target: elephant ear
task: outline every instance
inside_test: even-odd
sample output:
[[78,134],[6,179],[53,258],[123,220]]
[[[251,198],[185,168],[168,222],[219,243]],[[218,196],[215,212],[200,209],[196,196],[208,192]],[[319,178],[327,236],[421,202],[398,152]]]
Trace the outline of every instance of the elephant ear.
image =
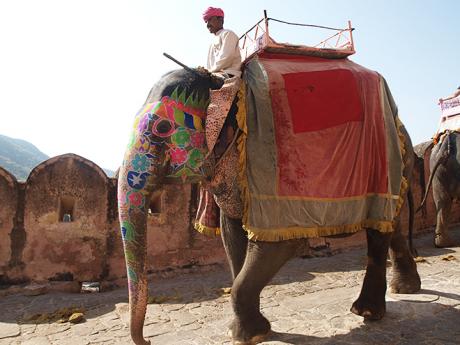
[[211,91],[210,98],[210,103],[207,110],[206,123],[206,139],[209,152],[212,152],[222,129],[233,101],[239,89],[241,83],[241,79],[237,77],[233,77],[225,80],[225,84],[218,90]]

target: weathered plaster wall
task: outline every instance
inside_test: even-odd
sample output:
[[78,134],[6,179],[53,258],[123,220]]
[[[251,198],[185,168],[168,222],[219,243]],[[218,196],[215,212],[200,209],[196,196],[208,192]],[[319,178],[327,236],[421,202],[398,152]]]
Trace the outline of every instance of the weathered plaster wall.
[[208,238],[193,229],[191,220],[195,215],[193,199],[196,200],[196,192],[192,198],[192,185],[168,185],[158,196],[162,202],[162,212],[158,214],[150,214],[148,220],[148,230],[147,239],[149,244],[148,257],[148,270],[153,271],[171,266],[177,267],[198,264],[208,264],[222,261],[222,246],[220,237],[214,238]]
[[[151,272],[174,268],[184,267],[197,264],[202,265],[224,262],[225,257],[220,237],[212,238],[205,237],[192,228],[191,221],[194,217],[194,201],[193,185],[169,185],[154,193],[151,201],[156,205],[158,212],[150,213],[147,220],[147,270]],[[116,212],[115,219],[110,221],[109,238],[109,273],[108,280],[126,276],[126,272],[123,249],[123,244],[119,232],[118,215]],[[116,189],[112,197],[116,200]],[[115,186],[117,180],[113,179]],[[113,207],[116,209],[116,202]]]
[[[17,183],[13,176],[5,170],[0,169],[0,272],[0,283],[53,280],[95,281],[115,279],[126,276],[123,248],[119,229],[117,205],[117,179],[107,177],[100,167],[85,158],[72,154],[67,154],[49,159],[36,167],[25,183]],[[181,186],[166,186],[154,195],[152,202],[154,212],[148,216],[148,268],[150,272],[193,265],[201,265],[224,262],[224,253],[220,238],[206,238],[191,227],[195,204],[190,200],[196,196],[196,186],[185,185]],[[71,221],[64,221],[63,213],[71,212]]]
[[14,228],[18,197],[18,184],[14,176],[2,168],[0,168],[0,244],[0,280],[9,269],[9,262],[11,258],[11,234]]
[[[70,154],[50,159],[35,168],[31,173],[28,179],[25,194],[24,226],[27,238],[23,257],[26,264],[24,272],[28,278],[33,279],[53,278],[59,280],[65,279],[86,280],[98,280],[103,276],[106,269],[107,208],[108,180],[104,172],[93,163],[79,156]],[[71,221],[64,222],[63,212],[69,214]]]
[[107,220],[108,224],[107,239],[107,264],[108,266],[107,279],[114,279],[126,276],[126,269],[123,249],[123,245],[120,233],[118,215],[117,186],[118,180],[112,177],[109,181],[109,185],[107,200],[108,198],[108,215]]

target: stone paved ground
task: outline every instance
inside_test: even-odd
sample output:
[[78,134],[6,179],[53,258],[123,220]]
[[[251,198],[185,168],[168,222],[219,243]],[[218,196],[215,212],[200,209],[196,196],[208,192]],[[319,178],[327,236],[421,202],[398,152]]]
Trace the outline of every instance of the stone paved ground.
[[[274,332],[265,344],[460,344],[460,248],[439,249],[433,248],[431,235],[424,235],[416,240],[420,255],[427,261],[417,264],[422,278],[422,291],[415,295],[387,295],[387,314],[383,320],[369,323],[349,312],[350,306],[359,293],[364,271],[365,249],[355,249],[329,257],[306,259],[295,259],[290,261],[263,292],[261,302],[263,312],[272,323]],[[79,294],[51,293],[34,297],[19,295],[0,297],[0,345],[12,344],[39,345],[129,344],[127,293],[124,288],[104,293]],[[168,278],[154,278],[151,287],[157,301],[162,300],[163,304],[149,304],[143,333],[155,344],[199,345],[214,344],[232,344],[225,332],[232,316],[228,296],[220,290],[230,286],[229,272],[226,268],[214,267],[209,270],[173,276]],[[61,323],[36,324],[26,320],[38,313],[51,313],[61,308],[74,306],[85,307],[85,321],[79,324]],[[454,236],[460,244],[460,229],[455,229]]]

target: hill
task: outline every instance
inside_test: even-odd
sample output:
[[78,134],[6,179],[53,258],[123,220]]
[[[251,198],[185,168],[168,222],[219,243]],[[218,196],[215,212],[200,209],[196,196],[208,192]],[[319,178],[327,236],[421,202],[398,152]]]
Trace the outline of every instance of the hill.
[[40,163],[48,159],[49,157],[38,149],[32,144],[24,140],[11,138],[0,134],[0,166],[12,173],[19,180],[26,180],[31,170]]
[[[31,143],[21,139],[16,139],[9,137],[0,134],[0,166],[2,167],[11,173],[20,181],[26,180],[31,170],[42,162],[50,158]],[[108,177],[114,177],[114,171],[103,168]]]

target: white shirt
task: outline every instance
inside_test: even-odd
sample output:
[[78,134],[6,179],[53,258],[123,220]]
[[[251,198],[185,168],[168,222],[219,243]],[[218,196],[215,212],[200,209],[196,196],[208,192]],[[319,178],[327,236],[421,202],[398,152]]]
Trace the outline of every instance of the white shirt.
[[222,29],[215,34],[213,43],[210,45],[209,50],[207,64],[207,68],[210,72],[215,73],[221,72],[234,75],[240,77],[241,75],[241,58],[239,46],[239,37],[231,30]]

